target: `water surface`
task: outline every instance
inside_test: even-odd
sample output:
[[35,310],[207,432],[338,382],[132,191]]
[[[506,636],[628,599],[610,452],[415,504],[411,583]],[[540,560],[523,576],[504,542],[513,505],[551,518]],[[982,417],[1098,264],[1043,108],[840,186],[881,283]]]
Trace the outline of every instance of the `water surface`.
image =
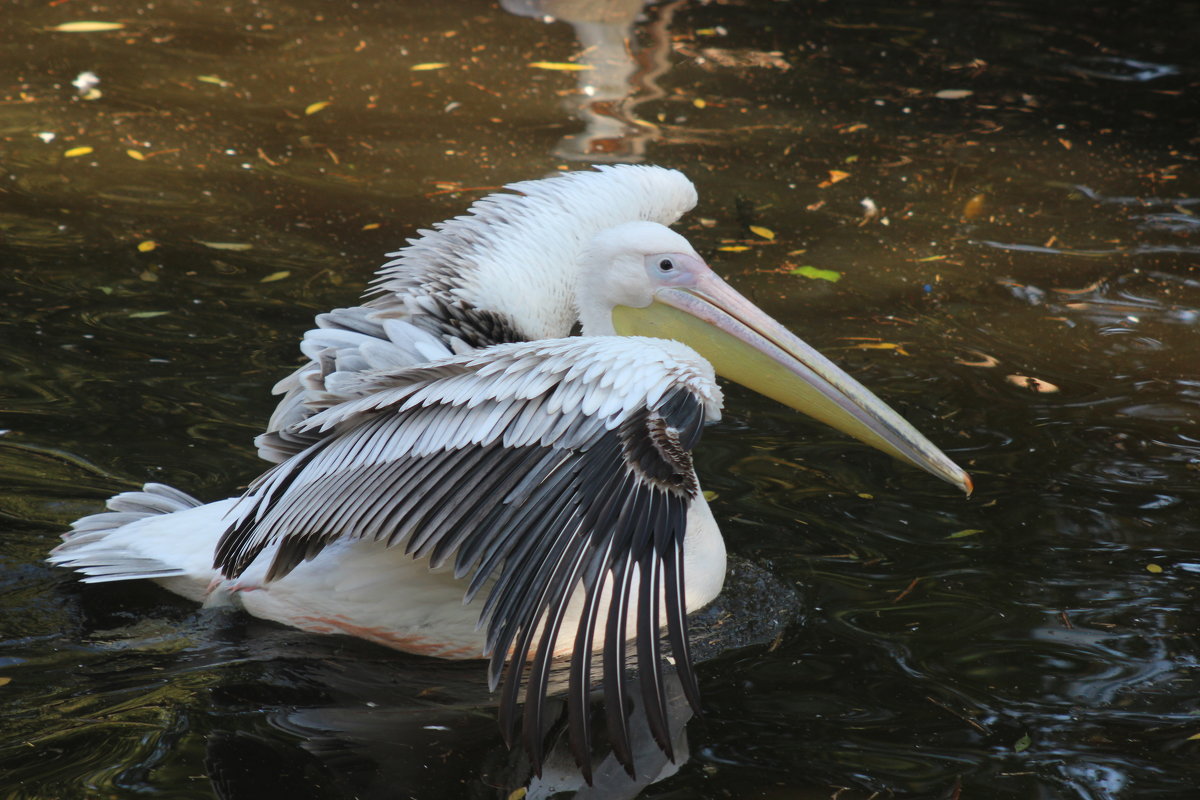
[[[685,169],[702,198],[681,229],[736,287],[858,376],[976,476],[972,499],[733,386],[724,422],[706,433],[696,461],[731,549],[798,589],[805,610],[779,639],[728,653],[700,667],[705,715],[689,723],[690,759],[645,797],[871,798],[1184,798],[1200,786],[1196,584],[1200,581],[1198,316],[1200,308],[1196,7],[1190,4],[672,2],[600,4],[603,14],[524,3],[135,2],[22,4],[6,9],[0,59],[0,255],[3,265],[0,454],[0,793],[11,798],[51,797],[507,797],[516,766],[500,744],[480,670],[281,629],[230,613],[200,610],[151,586],[84,586],[40,561],[66,524],[115,493],[157,479],[209,500],[230,495],[262,469],[249,443],[273,407],[268,388],[296,364],[295,343],[316,312],[356,301],[386,251],[502,184],[605,161],[638,160]],[[54,27],[79,20],[122,23],[121,30],[68,33]],[[71,85],[88,70],[100,79],[90,92]],[[531,67],[585,62],[587,72]]]

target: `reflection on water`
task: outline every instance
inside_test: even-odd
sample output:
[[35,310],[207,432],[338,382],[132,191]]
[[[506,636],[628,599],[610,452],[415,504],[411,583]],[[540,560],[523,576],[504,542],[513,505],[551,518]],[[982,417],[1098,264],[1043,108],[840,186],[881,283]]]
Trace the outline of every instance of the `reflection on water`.
[[[646,0],[502,0],[502,7],[513,14],[569,23],[575,31],[579,49],[578,60],[566,64],[578,77],[575,91],[564,102],[565,110],[585,123],[585,131],[564,136],[553,153],[560,158],[588,163],[616,162],[635,163],[644,160],[647,142],[659,138],[657,125],[635,117],[636,106],[663,97],[664,93],[655,80],[669,69],[670,21],[681,3],[677,0],[648,9]],[[657,20],[643,27],[649,45],[640,47],[633,23],[647,11],[652,11]]]
[[[264,796],[506,797],[522,765],[502,748],[478,666],[445,664],[196,609],[151,587],[83,587],[40,562],[64,525],[115,492],[154,478],[209,498],[226,496],[260,470],[249,443],[272,406],[265,390],[294,365],[295,341],[315,312],[356,299],[383,252],[492,187],[595,159],[639,159],[684,168],[700,187],[701,203],[685,232],[744,293],[844,364],[972,470],[979,490],[970,500],[733,386],[724,422],[707,433],[696,460],[731,549],[804,593],[769,633],[700,666],[704,715],[687,723],[689,760],[642,796],[1025,798],[1189,797],[1198,784],[1196,669],[1200,380],[1194,357],[1200,294],[1194,128],[1194,8],[1185,4],[1097,4],[1064,12],[1049,4],[607,3],[516,3],[437,6],[257,2],[165,7],[123,0],[108,4],[45,3],[9,9],[0,131],[0,249],[5,267],[0,433],[0,697],[6,705],[0,779],[5,797]],[[51,29],[82,18],[122,23],[118,31],[72,34]],[[92,100],[71,84],[85,70],[101,78]],[[746,600],[722,622],[752,617],[762,604]],[[837,283],[793,272],[804,265],[838,274]],[[530,67],[537,62],[593,66],[576,72]]]

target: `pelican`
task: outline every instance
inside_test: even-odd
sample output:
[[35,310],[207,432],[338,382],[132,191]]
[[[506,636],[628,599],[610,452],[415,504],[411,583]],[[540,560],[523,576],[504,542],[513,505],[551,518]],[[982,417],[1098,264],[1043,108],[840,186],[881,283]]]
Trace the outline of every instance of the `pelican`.
[[235,604],[251,614],[313,632],[355,635],[400,650],[451,659],[486,658],[491,689],[498,690],[502,733],[510,747],[518,734],[536,769],[543,759],[543,709],[554,659],[568,659],[568,742],[585,775],[589,772],[592,688],[601,688],[610,747],[632,775],[625,704],[627,647],[631,647],[649,725],[667,756],[662,631],[687,699],[698,709],[698,688],[688,654],[686,616],[718,595],[725,575],[725,548],[690,457],[705,425],[718,421],[723,401],[716,375],[736,381],[970,492],[970,476],[881,400],[726,284],[670,225],[696,204],[695,188],[682,172],[622,164],[513,184],[474,203],[465,214],[422,231],[384,265],[365,304],[320,315],[300,345],[309,362],[274,387],[283,397],[257,447],[272,466],[242,496],[205,504],[161,483],[114,496],[104,512],[79,519],[48,558],[94,582],[148,579],[205,605]]

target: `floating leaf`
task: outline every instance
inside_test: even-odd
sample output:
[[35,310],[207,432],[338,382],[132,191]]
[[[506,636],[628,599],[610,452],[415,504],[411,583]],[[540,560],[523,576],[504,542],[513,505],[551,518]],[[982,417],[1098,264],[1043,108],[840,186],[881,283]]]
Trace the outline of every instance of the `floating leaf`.
[[1025,734],[1016,741],[1013,746],[1014,752],[1019,753],[1028,749],[1032,743],[1031,737],[1027,734]]
[[694,98],[692,102],[695,107],[701,109],[705,108],[707,105],[706,101],[701,98]]
[[548,70],[567,71],[580,71],[594,69],[591,65],[580,64],[569,62],[543,62],[531,62],[529,66],[533,68]]
[[1192,734],[1194,735],[1188,737],[1187,740],[1190,741],[1200,740],[1200,733],[1196,733],[1198,734]]
[[221,78],[215,75],[202,75],[197,76],[197,80],[203,82],[217,85],[226,88],[232,86],[232,83]]
[[290,270],[282,270],[270,274],[260,279],[260,283],[264,283],[273,282],[285,279],[291,275]]
[[971,220],[976,219],[982,216],[986,208],[986,196],[981,193],[973,196],[964,204],[962,215],[964,219]]
[[1146,570],[1153,574],[1159,574],[1163,572],[1163,567],[1157,564],[1151,563],[1146,565]]
[[146,270],[139,274],[139,279],[146,282],[156,282],[159,280],[159,276],[154,272],[150,270]]
[[150,252],[157,248],[157,243],[152,240],[145,240],[137,243],[137,250],[140,252]]
[[66,150],[63,157],[70,158],[74,158],[90,154],[94,152],[94,148],[90,146],[81,146]]
[[718,496],[717,492],[710,490],[703,490],[702,493],[703,496],[706,501],[711,502],[715,500]]
[[823,181],[818,184],[818,188],[826,188],[850,177],[850,173],[839,170],[829,170],[829,177],[827,180]]
[[123,29],[126,26],[122,23],[91,21],[80,21],[74,22],[63,23],[53,27],[49,30],[60,32],[71,32],[78,33],[110,31]]
[[812,279],[827,280],[825,281],[835,282],[839,281],[842,273],[832,270],[821,269],[810,265],[806,265],[789,271],[789,274],[796,275]]
[[381,228],[381,223],[374,222],[372,223],[368,223],[362,226],[361,230],[373,230]]
[[252,244],[244,243],[216,242],[203,241],[197,240],[199,244],[216,250],[235,251],[247,251],[253,248]]
[[720,251],[729,252],[742,252],[750,249],[750,247],[742,245],[731,245],[716,248]]
[[169,314],[169,311],[143,311],[141,312],[136,312],[129,314],[129,318],[134,319],[147,319],[161,316]]
[[975,93],[971,90],[959,89],[945,89],[936,92],[934,96],[940,99],[952,100],[965,98]]
[[770,241],[775,239],[777,237],[771,229],[761,226],[752,225],[749,227],[750,231],[763,238]]
[[944,260],[948,257],[944,255],[935,255],[916,259],[916,263],[921,263],[939,261]]
[[145,154],[137,150],[133,149],[126,149],[126,155],[135,160],[144,161],[146,158]]
[[0,687],[6,686],[13,681],[11,677],[0,676]]
[[304,111],[305,115],[311,115],[317,113],[330,105],[330,101],[318,101],[307,106]]
[[426,63],[417,64],[410,67],[410,71],[429,71],[442,69],[450,65],[445,62],[428,62]]
[[950,539],[959,539],[985,532],[981,529],[965,529],[952,533],[945,538]]
[[954,359],[956,363],[966,366],[989,368],[997,366],[1000,362],[994,357],[976,350],[970,350],[969,352],[977,356],[977,360],[968,360],[964,358],[958,357]]
[[900,344],[887,342],[866,342],[853,345],[854,349],[873,350],[888,350],[895,351],[898,355],[907,356],[911,355]]
[[1006,380],[1010,383],[1019,387],[1027,389],[1036,393],[1054,393],[1059,391],[1059,387],[1049,382],[1034,377],[1016,374],[1011,374],[1006,376]]

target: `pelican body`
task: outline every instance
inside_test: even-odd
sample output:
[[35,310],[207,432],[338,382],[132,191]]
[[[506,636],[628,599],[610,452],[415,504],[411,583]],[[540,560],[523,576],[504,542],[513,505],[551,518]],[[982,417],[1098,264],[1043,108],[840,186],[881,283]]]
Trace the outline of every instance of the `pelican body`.
[[688,655],[686,616],[718,595],[725,575],[725,547],[690,459],[704,427],[720,419],[719,373],[969,491],[967,474],[879,399],[724,283],[671,225],[696,204],[695,188],[681,172],[651,166],[612,166],[516,184],[474,203],[466,214],[420,232],[380,270],[372,295],[363,305],[322,314],[300,344],[308,362],[274,388],[283,397],[256,446],[271,466],[242,496],[205,504],[160,483],[111,498],[107,511],[80,519],[48,558],[93,582],[147,579],[206,605],[234,604],[259,617],[315,632],[349,634],[405,651],[446,658],[487,658],[492,689],[500,688],[501,728],[511,744],[519,727],[534,766],[542,762],[542,712],[552,660],[569,658],[568,731],[571,747],[586,776],[590,746],[590,693],[599,674],[611,746],[632,774],[625,704],[627,642],[633,647],[647,719],[660,746],[670,754],[662,682],[662,629],[688,699],[698,706],[698,691]]

